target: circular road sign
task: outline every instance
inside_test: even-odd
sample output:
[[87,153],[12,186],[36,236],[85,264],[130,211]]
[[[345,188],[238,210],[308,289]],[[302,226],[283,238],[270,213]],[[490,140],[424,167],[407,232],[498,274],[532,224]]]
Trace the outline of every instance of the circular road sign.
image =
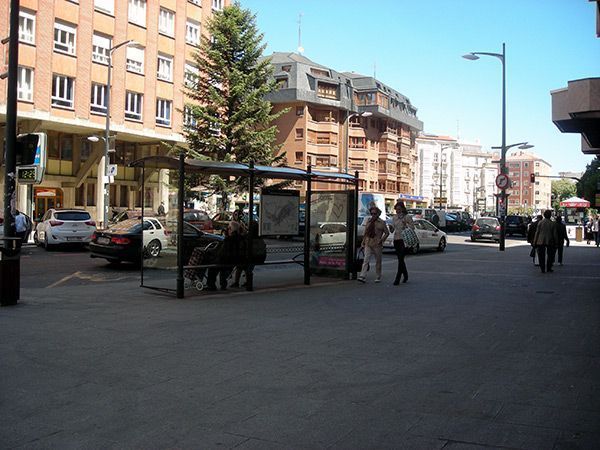
[[509,187],[510,181],[507,175],[505,174],[498,174],[495,181],[496,185],[499,189],[503,190]]

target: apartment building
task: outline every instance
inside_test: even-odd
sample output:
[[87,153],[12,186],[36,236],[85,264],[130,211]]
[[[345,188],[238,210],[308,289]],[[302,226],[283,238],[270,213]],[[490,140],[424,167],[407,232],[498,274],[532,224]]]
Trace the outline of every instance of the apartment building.
[[[406,97],[375,78],[347,72],[342,73],[316,63],[301,55],[290,53],[275,53],[270,57],[274,67],[278,90],[268,96],[276,111],[290,109],[275,122],[279,132],[278,141],[290,167],[306,168],[308,164],[321,171],[359,173],[361,190],[382,193],[389,204],[403,194],[412,196],[414,189],[413,182],[416,163],[415,139],[418,131],[422,129],[422,122],[417,119],[417,110]],[[313,189],[334,189],[335,186],[317,184]]]
[[[536,212],[551,208],[551,179],[546,177],[551,176],[551,165],[533,153],[522,150],[508,154],[506,159],[510,178],[512,185],[507,191],[510,195],[508,201],[509,213],[517,209],[531,209]],[[531,184],[531,174],[535,174],[535,182]]]
[[[104,134],[107,109],[108,61],[113,60],[110,93],[110,164],[117,164],[117,172],[110,184],[110,206],[120,208],[148,207],[155,210],[162,200],[168,206],[168,171],[146,173],[143,193],[139,169],[128,168],[127,164],[143,156],[166,153],[169,144],[185,142],[181,133],[185,100],[182,89],[187,74],[198,72],[192,61],[207,21],[215,11],[229,4],[229,0],[21,0],[19,28],[18,133],[45,132],[48,137],[48,157],[46,174],[41,185],[18,186],[18,206],[38,218],[50,207],[83,207],[101,222],[104,200]],[[6,121],[6,81],[0,83],[0,123]],[[9,18],[9,2],[0,2],[0,17]],[[0,36],[9,35],[8,20],[1,20]],[[5,131],[0,127],[0,139]],[[91,142],[88,137],[100,137]]]
[[421,134],[417,139],[417,149],[418,161],[415,182],[418,194],[422,196],[428,205],[440,209],[459,209],[474,213],[490,212],[495,210],[495,178],[498,172],[497,166],[491,162],[497,155],[482,151],[481,145],[474,143],[462,142],[452,137],[429,134]]

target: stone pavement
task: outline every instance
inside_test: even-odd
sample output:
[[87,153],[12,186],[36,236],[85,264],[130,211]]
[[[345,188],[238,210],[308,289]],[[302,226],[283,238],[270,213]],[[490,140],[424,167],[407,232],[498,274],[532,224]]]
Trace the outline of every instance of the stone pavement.
[[511,246],[505,253],[490,245],[452,245],[445,254],[429,253],[407,258],[411,278],[406,285],[392,286],[393,260],[385,264],[382,284],[330,280],[306,288],[297,269],[291,267],[257,274],[257,290],[178,299],[142,289],[131,282],[48,289],[23,289],[19,306],[0,309],[0,448],[263,448],[360,448],[455,449],[490,448],[551,449],[600,448],[600,249],[579,245],[566,249],[565,265],[546,275],[532,266],[528,246]]

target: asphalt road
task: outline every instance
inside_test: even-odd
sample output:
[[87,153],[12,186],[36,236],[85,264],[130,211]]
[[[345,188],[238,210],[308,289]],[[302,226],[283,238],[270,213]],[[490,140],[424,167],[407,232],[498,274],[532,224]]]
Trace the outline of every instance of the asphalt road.
[[[74,247],[61,247],[50,251],[30,245],[23,248],[21,259],[21,286],[33,288],[51,288],[67,285],[83,285],[91,283],[105,283],[126,280],[132,281],[139,279],[139,268],[127,263],[116,266],[109,265],[104,259],[91,258],[90,253],[86,248]],[[298,249],[303,245],[301,240],[274,240],[267,240],[267,245],[271,252],[275,246],[280,250],[276,253],[270,253],[268,259],[290,259],[299,253]],[[475,247],[492,247],[498,244],[482,242],[470,243],[468,232],[449,235],[449,244],[446,251],[450,253],[466,252]],[[391,263],[396,259],[393,250],[385,250],[383,258]],[[523,239],[516,238],[507,240],[507,247],[521,243]],[[277,266],[265,266],[262,270],[277,270]],[[436,252],[423,252],[423,255],[410,256],[418,258]],[[293,249],[289,252],[284,251],[285,247]]]

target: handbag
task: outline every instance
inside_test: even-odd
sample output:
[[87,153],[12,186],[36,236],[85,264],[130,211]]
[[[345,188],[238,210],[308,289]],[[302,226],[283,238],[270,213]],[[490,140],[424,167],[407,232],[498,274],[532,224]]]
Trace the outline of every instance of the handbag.
[[407,248],[413,247],[419,243],[418,237],[414,229],[407,227],[402,230],[402,234],[401,235],[404,242],[405,247],[409,247]]
[[355,271],[357,272],[361,272],[364,261],[364,248],[362,247],[357,250],[357,252],[355,262]]
[[535,258],[536,254],[536,250],[534,246],[532,246],[530,253],[530,257]]

